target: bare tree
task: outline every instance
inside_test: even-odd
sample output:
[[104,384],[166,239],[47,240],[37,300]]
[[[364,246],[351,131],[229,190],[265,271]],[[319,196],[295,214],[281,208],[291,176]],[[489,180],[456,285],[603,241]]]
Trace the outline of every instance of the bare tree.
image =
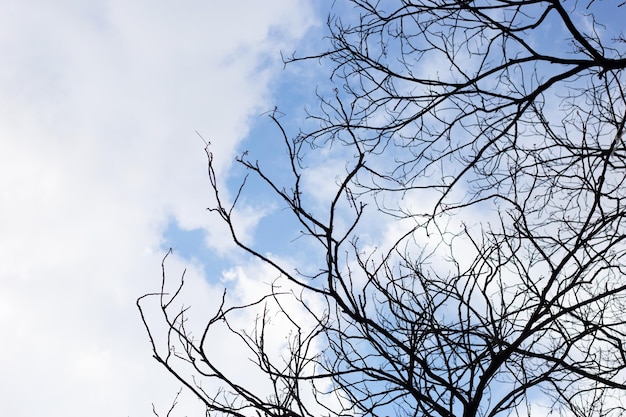
[[[350,10],[329,17],[330,49],[316,56],[290,57],[287,62],[318,60],[333,63],[331,94],[319,94],[320,109],[310,116],[320,127],[291,137],[273,115],[289,158],[290,182],[274,178],[246,153],[238,160],[280,200],[297,224],[296,232],[319,264],[291,266],[245,242],[238,235],[233,213],[247,189],[245,180],[233,201],[223,201],[214,172],[212,154],[207,149],[210,183],[217,201],[213,210],[228,226],[236,243],[255,258],[272,267],[291,285],[288,290],[272,287],[252,304],[228,306],[226,297],[197,340],[185,328],[186,310],[172,308],[178,294],[157,293],[168,333],[166,341],[160,346],[154,330],[143,315],[156,359],[203,401],[209,414],[274,416],[352,415],[473,416],[519,415],[626,416],[626,145],[624,141],[626,41],[614,24],[626,21],[625,5],[617,1],[495,0],[372,1],[352,0]],[[218,358],[208,355],[207,339],[216,326],[227,326],[248,349],[272,393],[225,375]],[[344,159],[345,172],[337,172],[336,190],[323,205],[312,197],[305,183],[321,153]],[[278,359],[266,346],[269,304],[291,321],[288,348]],[[247,332],[230,326],[230,317],[236,310],[261,308],[255,331]],[[285,299],[299,300],[308,317],[301,319],[286,307]],[[371,230],[381,224],[393,224],[400,233],[376,235]]]

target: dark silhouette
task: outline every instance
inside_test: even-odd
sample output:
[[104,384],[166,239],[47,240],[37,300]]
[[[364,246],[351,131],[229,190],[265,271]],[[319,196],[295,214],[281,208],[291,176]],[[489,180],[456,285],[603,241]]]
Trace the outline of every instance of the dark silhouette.
[[[318,264],[293,267],[238,238],[232,213],[247,190],[245,181],[232,202],[223,201],[215,176],[212,154],[207,150],[210,181],[217,202],[213,210],[229,227],[235,242],[252,256],[273,267],[292,287],[270,288],[253,304],[227,307],[226,297],[196,339],[185,329],[185,312],[172,307],[177,294],[158,294],[169,333],[162,345],[154,327],[146,325],[157,360],[201,399],[211,413],[239,416],[388,415],[457,417],[527,415],[626,416],[626,145],[624,141],[626,41],[616,22],[626,22],[624,3],[607,1],[431,0],[422,2],[353,0],[348,13],[329,17],[330,48],[317,56],[290,56],[288,63],[320,60],[333,64],[331,95],[319,94],[320,108],[310,114],[320,127],[291,137],[273,115],[289,158],[290,182],[275,179],[247,153],[238,161],[286,206],[297,242],[282,242],[307,247]],[[234,312],[261,308],[255,333],[246,333],[231,326],[272,389],[253,387],[222,372],[220,357],[208,356],[207,338],[215,326],[227,324]],[[322,153],[344,160],[345,172],[337,172],[334,194],[321,204],[304,184]],[[280,358],[269,350],[266,338],[270,319],[262,306],[271,305],[291,321],[285,350]],[[298,315],[287,307],[286,299],[301,301]]]

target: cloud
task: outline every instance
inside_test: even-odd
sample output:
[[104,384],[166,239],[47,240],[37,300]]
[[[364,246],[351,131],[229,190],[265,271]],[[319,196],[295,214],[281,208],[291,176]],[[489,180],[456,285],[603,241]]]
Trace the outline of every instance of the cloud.
[[311,10],[305,1],[285,0],[230,2],[100,1],[8,2],[0,18],[0,120],[0,260],[0,329],[4,340],[0,347],[1,391],[11,394],[0,403],[0,414],[15,416],[72,416],[151,415],[150,402],[167,406],[178,386],[152,361],[134,304],[136,296],[155,289],[159,282],[162,234],[171,218],[187,229],[211,227],[205,209],[209,200],[203,144],[193,131],[197,130],[210,139],[222,173],[226,172],[239,141],[247,134],[250,119],[270,103],[268,84],[283,67],[278,60],[279,49],[290,49],[314,22]]

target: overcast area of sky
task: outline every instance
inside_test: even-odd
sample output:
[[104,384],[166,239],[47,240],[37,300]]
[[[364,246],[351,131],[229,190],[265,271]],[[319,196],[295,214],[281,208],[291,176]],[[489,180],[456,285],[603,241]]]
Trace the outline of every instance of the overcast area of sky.
[[[3,0],[0,4],[0,276],[0,416],[152,416],[151,402],[164,412],[179,387],[151,357],[148,341],[135,306],[137,296],[158,289],[161,260],[168,246],[176,248],[171,264],[174,271],[189,267],[189,285],[208,300],[219,295],[224,284],[205,279],[200,265],[191,260],[208,237],[207,260],[230,257],[223,232],[206,213],[209,192],[204,147],[195,130],[211,141],[220,173],[226,174],[238,147],[263,112],[272,109],[280,94],[292,94],[297,90],[276,88],[284,74],[279,52],[296,50],[309,30],[319,30],[324,17],[305,0],[227,1],[208,0],[168,1],[161,0],[31,1]],[[195,401],[185,401],[179,415],[193,412]],[[224,347],[224,361],[240,361],[233,352]]]

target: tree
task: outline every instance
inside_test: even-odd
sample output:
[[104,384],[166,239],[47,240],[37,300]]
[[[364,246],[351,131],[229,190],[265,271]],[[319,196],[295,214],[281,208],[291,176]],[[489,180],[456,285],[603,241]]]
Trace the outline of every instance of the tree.
[[[288,57],[288,63],[317,60],[332,64],[329,94],[318,93],[320,108],[309,116],[319,127],[290,136],[275,112],[271,115],[287,150],[291,180],[277,179],[245,152],[238,160],[253,178],[264,183],[296,222],[299,240],[319,263],[293,266],[241,239],[233,214],[248,189],[244,180],[232,202],[224,200],[213,167],[213,156],[207,148],[210,183],[216,199],[212,209],[230,229],[234,242],[250,255],[275,269],[290,287],[273,286],[254,303],[229,306],[226,297],[197,340],[185,328],[186,310],[172,308],[178,294],[157,294],[169,336],[162,347],[142,311],[156,359],[200,398],[209,412],[233,416],[398,415],[453,417],[550,414],[580,416],[626,416],[626,145],[624,141],[626,38],[610,31],[626,19],[624,2],[533,0],[475,0],[390,1],[352,0],[350,12],[331,15],[328,21],[330,48],[321,54]],[[217,324],[226,325],[248,349],[255,364],[267,379],[271,394],[223,374],[219,358],[207,355],[207,339]],[[304,185],[320,155],[344,159],[345,172],[336,172],[336,188],[323,206]],[[290,322],[287,349],[278,357],[267,349],[270,304]],[[261,308],[255,331],[247,332],[228,325],[235,311]],[[286,298],[300,302],[298,314],[286,306]],[[205,391],[202,380],[216,382],[214,391]]]

